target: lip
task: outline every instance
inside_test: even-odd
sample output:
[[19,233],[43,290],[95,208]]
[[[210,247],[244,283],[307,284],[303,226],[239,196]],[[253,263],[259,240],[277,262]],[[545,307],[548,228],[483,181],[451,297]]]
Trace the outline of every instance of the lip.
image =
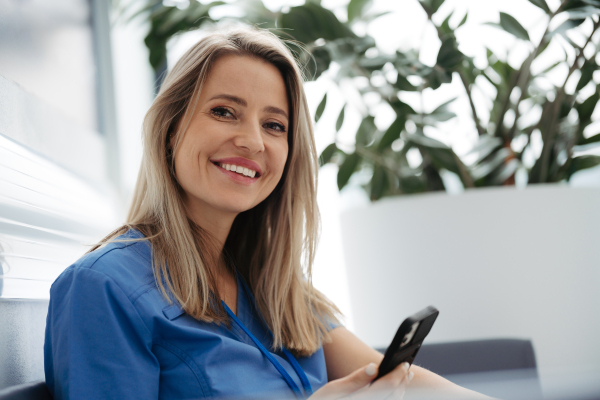
[[232,171],[229,171],[225,169],[214,163],[212,165],[235,182],[239,184],[241,184],[245,186],[252,186],[259,179],[258,177],[252,178],[248,177]]
[[228,157],[230,158],[225,158],[213,160],[210,161],[214,163],[225,164],[232,164],[250,169],[256,171],[258,175],[258,177],[262,176],[263,172],[259,164],[253,161],[240,157]]

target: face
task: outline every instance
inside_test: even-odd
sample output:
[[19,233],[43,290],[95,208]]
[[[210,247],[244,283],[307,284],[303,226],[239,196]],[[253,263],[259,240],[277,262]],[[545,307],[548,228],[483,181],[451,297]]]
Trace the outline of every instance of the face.
[[175,170],[178,181],[184,191],[184,200],[193,220],[201,224],[202,219],[228,217],[232,220],[239,213],[252,208],[264,200],[274,189],[282,176],[288,153],[289,108],[285,84],[279,70],[271,64],[254,58],[226,54],[215,61],[202,90],[192,118],[174,155]]

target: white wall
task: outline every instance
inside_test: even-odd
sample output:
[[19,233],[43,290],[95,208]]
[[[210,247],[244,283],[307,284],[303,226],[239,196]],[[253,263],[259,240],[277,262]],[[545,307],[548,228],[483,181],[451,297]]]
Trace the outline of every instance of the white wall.
[[544,391],[552,390],[552,384],[564,384],[564,379],[554,383],[556,372],[600,374],[600,240],[600,188],[569,188],[565,186],[536,186],[523,190],[501,188],[470,191],[458,196],[439,194],[419,195],[381,201],[367,208],[351,210],[342,215],[342,232],[355,332],[370,345],[377,347],[388,346],[401,320],[428,305],[435,305],[441,314],[428,339],[435,342],[490,338],[532,338]]

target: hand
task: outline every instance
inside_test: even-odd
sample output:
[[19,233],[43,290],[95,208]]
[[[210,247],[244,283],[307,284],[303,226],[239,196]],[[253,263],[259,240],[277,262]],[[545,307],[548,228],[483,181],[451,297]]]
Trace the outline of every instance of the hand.
[[409,383],[413,376],[413,372],[409,372],[409,363],[403,363],[398,366],[392,371],[372,384],[371,383],[377,374],[377,366],[372,363],[359,369],[345,377],[330,382],[313,394],[310,398],[312,400],[331,400],[352,398],[353,399],[401,399]]

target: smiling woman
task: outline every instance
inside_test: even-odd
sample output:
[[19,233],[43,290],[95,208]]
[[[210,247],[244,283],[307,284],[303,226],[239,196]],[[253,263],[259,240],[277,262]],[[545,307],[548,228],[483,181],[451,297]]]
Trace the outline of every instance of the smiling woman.
[[214,226],[213,232],[219,232],[216,238],[220,243],[224,243],[234,219],[240,213],[253,208],[268,197],[272,193],[282,176],[288,153],[288,102],[285,83],[278,69],[264,60],[253,57],[228,54],[215,61],[200,94],[189,124],[177,143],[173,136],[171,141],[176,149],[174,154],[176,178],[183,190],[183,200],[190,218],[203,227]]
[[60,275],[52,286],[46,329],[45,354],[46,382],[55,399],[93,399],[300,398],[329,399],[346,397],[359,391],[368,398],[401,397],[413,375],[427,385],[454,388],[449,382],[417,367],[400,366],[370,386],[382,357],[337,323],[337,308],[313,287],[310,280],[319,224],[316,196],[317,157],[300,71],[287,47],[270,32],[247,28],[212,33],[191,48],[171,70],[143,123],[144,156],[127,222]]

